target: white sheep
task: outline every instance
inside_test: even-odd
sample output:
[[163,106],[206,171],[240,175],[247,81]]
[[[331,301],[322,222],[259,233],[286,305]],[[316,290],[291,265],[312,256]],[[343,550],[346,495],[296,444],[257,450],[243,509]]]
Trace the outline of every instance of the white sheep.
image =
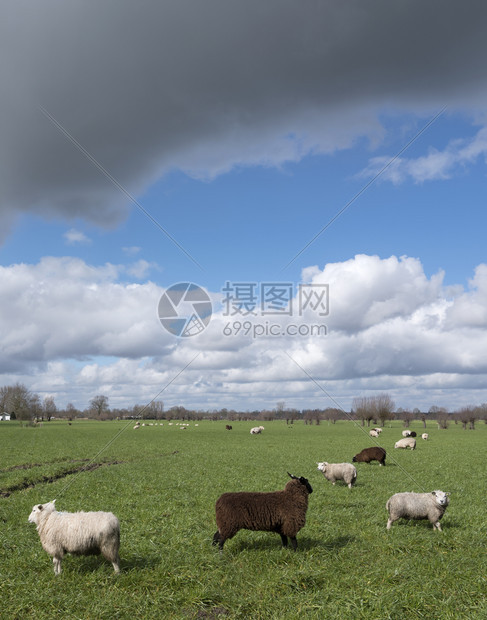
[[379,433],[375,429],[371,429],[369,432],[369,434],[370,436],[375,438],[379,437]]
[[380,434],[381,433],[383,429],[379,427],[376,427],[371,430],[375,430],[378,433]]
[[65,553],[69,553],[81,555],[96,555],[101,553],[105,558],[111,562],[116,573],[120,572],[119,563],[120,527],[117,517],[110,512],[58,512],[55,508],[55,500],[49,503],[34,505],[28,521],[36,524],[42,547],[53,558],[54,570],[55,574],[61,574],[61,562]]
[[335,463],[319,462],[317,468],[323,473],[324,477],[335,485],[336,480],[343,480],[348,486],[350,489],[355,484],[357,476],[357,470],[351,463]]
[[423,433],[421,436],[423,440],[428,440],[429,438],[429,437],[428,433]]
[[409,437],[411,433],[411,431],[409,430],[406,430],[402,431],[402,436],[405,437]]
[[386,508],[389,513],[389,518],[387,522],[387,530],[391,528],[392,523],[400,518],[413,519],[428,519],[432,524],[434,529],[441,531],[440,521],[449,503],[449,494],[439,490],[428,493],[398,493],[389,498],[386,504]]
[[416,439],[411,437],[406,437],[396,442],[394,447],[397,448],[405,449],[409,448],[413,451],[416,447]]
[[260,434],[264,429],[264,427],[262,426],[257,426],[259,427],[254,427],[250,430],[250,434]]

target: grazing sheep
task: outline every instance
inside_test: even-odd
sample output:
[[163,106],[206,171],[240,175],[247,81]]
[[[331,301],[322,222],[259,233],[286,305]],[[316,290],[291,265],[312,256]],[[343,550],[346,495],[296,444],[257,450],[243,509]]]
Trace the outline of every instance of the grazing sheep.
[[416,447],[416,439],[415,439],[411,437],[406,437],[396,442],[394,447],[396,448],[405,449],[409,448],[413,451]]
[[365,462],[370,464],[371,461],[375,460],[379,461],[379,464],[385,466],[386,452],[382,447],[374,446],[363,450],[359,453],[354,456],[352,460],[354,462]]
[[409,437],[411,435],[411,431],[407,430],[403,430],[405,431],[402,431],[402,436],[405,437]]
[[411,431],[409,436],[414,438],[418,435],[417,434],[415,431]]
[[288,473],[291,479],[286,485],[284,490],[273,492],[241,492],[225,493],[220,496],[216,503],[216,521],[218,529],[213,538],[213,546],[218,544],[221,553],[225,541],[233,537],[241,528],[256,531],[272,531],[280,534],[283,547],[287,546],[289,537],[295,552],[297,548],[296,535],[305,524],[308,504],[308,496],[312,492],[312,488],[307,479],[303,477],[299,478]]
[[386,508],[389,513],[389,518],[387,524],[387,529],[391,528],[392,523],[400,518],[413,519],[427,519],[432,523],[433,527],[441,531],[440,521],[449,503],[449,494],[439,490],[428,493],[398,493],[389,498],[386,504]]
[[227,429],[225,430],[232,430],[232,425],[228,425],[228,423],[225,428]]
[[369,434],[370,436],[375,438],[379,437],[379,433],[374,429],[371,429],[369,432]]
[[101,553],[105,558],[111,562],[116,573],[120,572],[119,563],[120,525],[117,517],[109,512],[80,512],[72,513],[55,511],[55,500],[49,503],[34,505],[28,521],[36,524],[42,546],[47,553],[53,557],[54,570],[55,574],[61,574],[61,562],[65,553],[69,553],[81,555],[96,555]]
[[423,433],[421,436],[423,440],[428,440],[429,438],[429,437],[428,433]]
[[335,463],[319,462],[317,468],[323,473],[324,477],[335,485],[336,480],[343,480],[348,486],[350,489],[355,484],[357,476],[357,470],[351,463]]
[[379,427],[376,427],[371,430],[373,430],[380,434],[381,433],[383,429]]
[[264,429],[263,425],[258,427],[254,427],[250,430],[250,434],[260,434]]

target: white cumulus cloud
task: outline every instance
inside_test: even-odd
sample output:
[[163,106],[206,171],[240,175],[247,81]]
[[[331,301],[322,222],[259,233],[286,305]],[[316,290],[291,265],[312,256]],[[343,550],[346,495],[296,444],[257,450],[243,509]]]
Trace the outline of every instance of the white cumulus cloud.
[[[310,308],[303,314],[245,317],[247,333],[242,329],[244,317],[225,315],[223,306],[215,302],[212,320],[201,336],[177,338],[165,331],[158,320],[157,305],[163,289],[148,281],[142,284],[121,282],[122,268],[109,264],[95,268],[78,259],[46,257],[34,265],[23,264],[0,268],[0,330],[4,336],[0,343],[1,372],[4,385],[19,381],[42,393],[55,393],[60,400],[84,406],[95,393],[105,393],[112,401],[112,406],[151,401],[162,388],[166,400],[198,408],[233,407],[246,409],[272,405],[273,401],[284,400],[291,406],[328,406],[325,393],[314,382],[318,382],[333,398],[348,408],[354,397],[365,390],[389,390],[402,406],[424,406],[470,402],[475,398],[482,399],[482,382],[487,374],[487,265],[479,265],[467,287],[444,288],[442,272],[427,278],[418,258],[357,255],[354,259],[303,270],[309,283],[330,285],[330,315],[320,316]],[[326,324],[326,335],[314,335],[309,328],[315,324]],[[227,331],[238,319],[241,329]],[[276,326],[276,334],[261,329]],[[210,295],[217,301],[218,292]]]

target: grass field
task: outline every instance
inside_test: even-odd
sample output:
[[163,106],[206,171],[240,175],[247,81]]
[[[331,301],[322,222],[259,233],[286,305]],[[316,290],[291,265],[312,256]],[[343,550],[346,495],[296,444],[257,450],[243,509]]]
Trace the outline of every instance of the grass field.
[[[460,425],[437,431],[435,423],[428,426],[430,442],[419,440],[416,452],[392,449],[403,430],[399,421],[385,428],[378,442],[388,451],[387,466],[357,464],[358,480],[352,491],[339,482],[333,487],[316,468],[316,461],[349,462],[355,453],[375,443],[352,422],[306,426],[300,422],[290,428],[283,422],[264,423],[263,435],[250,436],[251,422],[232,422],[233,431],[225,431],[225,422],[202,422],[183,431],[177,426],[147,426],[135,431],[125,422],[51,422],[36,428],[0,422],[0,585],[0,618],[78,618],[82,619],[143,618],[318,618],[322,619],[487,618],[487,588],[485,474],[487,425],[481,423],[475,431],[463,431]],[[282,548],[278,534],[242,531],[226,543],[222,556],[210,543],[215,530],[214,503],[222,492],[243,490],[270,491],[285,487],[288,472],[307,477],[315,490],[310,499],[306,525],[298,535],[298,552]],[[65,557],[62,574],[55,578],[50,557],[43,551],[34,525],[26,521],[33,505],[57,498],[57,510],[112,510],[121,521],[121,574],[115,576],[111,564],[99,557]],[[387,533],[385,501],[397,491],[451,491],[451,503],[442,521],[443,532],[434,532],[429,522],[398,521]],[[410,426],[420,434],[423,426],[417,421]]]

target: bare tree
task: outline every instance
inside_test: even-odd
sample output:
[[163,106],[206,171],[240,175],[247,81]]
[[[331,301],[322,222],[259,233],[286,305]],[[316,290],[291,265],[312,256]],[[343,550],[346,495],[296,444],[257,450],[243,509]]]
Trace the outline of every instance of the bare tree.
[[40,397],[36,394],[32,394],[31,397],[29,407],[30,405],[30,416],[31,422],[43,421],[43,406],[41,402]]
[[341,416],[343,412],[340,409],[336,408],[328,408],[324,410],[323,414],[325,419],[332,424],[335,424],[338,419],[340,419]]
[[265,421],[274,421],[275,417],[275,411],[271,410],[262,410],[259,416],[259,419]]
[[409,411],[402,410],[399,414],[400,419],[403,421],[403,426],[408,429],[410,425],[414,418],[415,417],[413,413]]
[[314,420],[317,426],[319,425],[321,420],[322,415],[322,411],[319,409],[307,409],[303,411],[303,419],[306,425],[308,424],[312,425]]
[[394,411],[395,403],[387,392],[369,397],[359,397],[354,399],[352,406],[352,408],[356,415],[356,417],[362,421],[362,426],[364,426],[366,421],[368,426],[370,426],[370,422],[380,420],[383,427],[385,422],[385,421],[394,418],[393,409]]
[[370,403],[368,397],[356,397],[353,401],[352,406],[352,410],[355,414],[358,420],[361,420],[363,426],[365,426],[365,422],[367,421],[369,427],[370,426],[370,422],[373,418],[373,414],[370,410]]
[[293,408],[288,408],[290,409],[286,409],[285,413],[286,421],[287,424],[294,424],[294,422],[299,416],[299,412],[297,409]]
[[28,390],[26,386],[20,383],[10,386],[5,386],[0,389],[0,402],[2,410],[14,415],[16,419],[23,421],[28,421],[33,420],[38,412],[39,399],[38,395],[34,394]]
[[472,406],[467,406],[458,411],[458,418],[462,425],[464,430],[466,430],[468,424],[470,429],[471,430],[475,430],[475,423],[479,416],[480,412],[478,407]]
[[51,419],[57,411],[57,407],[55,403],[55,400],[53,396],[46,396],[44,399],[42,409],[46,417],[47,421],[50,421]]
[[109,411],[109,401],[107,396],[103,395],[98,395],[90,400],[90,408],[99,419],[105,418]]
[[164,402],[162,401],[154,401],[153,403],[153,407],[155,414],[155,419],[158,420],[163,419],[164,415]]
[[487,423],[487,403],[483,403],[478,407],[479,415],[479,419],[483,420],[486,425]]
[[394,419],[394,413],[395,404],[390,395],[386,393],[382,393],[374,397],[371,404],[375,410],[376,419],[379,419],[383,428],[386,421]]
[[72,403],[68,403],[65,409],[65,414],[69,421],[71,421],[80,413],[78,409],[76,409]]
[[451,418],[446,408],[442,407],[437,407],[435,406],[430,408],[430,413],[434,413],[436,421],[437,421],[438,429],[447,429],[449,425]]

